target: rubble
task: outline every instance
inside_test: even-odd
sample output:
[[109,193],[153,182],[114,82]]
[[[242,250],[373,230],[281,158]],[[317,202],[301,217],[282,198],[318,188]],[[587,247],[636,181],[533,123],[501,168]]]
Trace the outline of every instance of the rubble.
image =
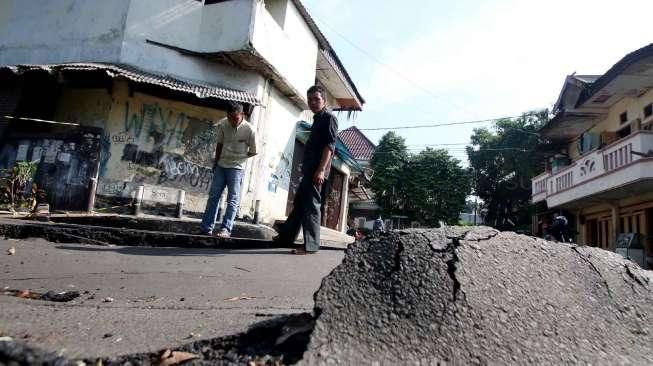
[[79,297],[80,293],[76,291],[69,291],[61,292],[49,291],[45,293],[34,292],[26,289],[16,290],[8,288],[3,288],[3,295],[14,296],[20,298],[38,300],[57,302],[69,302]]
[[510,233],[502,233],[486,228],[469,229],[445,228],[430,231],[420,230],[397,233],[353,245],[348,251],[343,263],[328,276],[315,296],[316,325],[302,364],[479,364],[653,364],[653,330],[651,317],[653,313],[652,272],[645,271],[614,253],[595,248],[577,247]]

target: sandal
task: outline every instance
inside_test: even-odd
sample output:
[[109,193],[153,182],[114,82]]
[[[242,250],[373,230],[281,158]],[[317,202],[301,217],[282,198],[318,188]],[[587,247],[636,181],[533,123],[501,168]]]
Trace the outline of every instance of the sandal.
[[295,249],[291,250],[290,254],[297,255],[308,255],[317,253],[317,251],[311,252],[304,250],[306,249],[301,248],[299,249]]
[[230,232],[225,229],[221,229],[215,236],[222,239],[229,239],[230,237]]

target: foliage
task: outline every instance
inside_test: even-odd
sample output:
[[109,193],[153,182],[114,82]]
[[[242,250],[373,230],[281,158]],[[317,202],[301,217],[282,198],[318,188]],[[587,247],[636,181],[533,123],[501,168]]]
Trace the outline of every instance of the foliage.
[[452,224],[457,223],[459,214],[463,209],[465,204],[465,199],[471,189],[469,176],[461,166],[459,161],[453,158],[444,150],[427,149],[416,155],[408,154],[404,139],[392,132],[385,134],[379,144],[372,160],[372,167],[374,171],[374,177],[371,184],[378,204],[382,207],[383,215],[398,215],[407,216],[412,220],[426,226],[437,226],[440,221]]
[[528,113],[519,118],[513,119],[503,119],[496,122],[493,131],[487,128],[475,129],[471,139],[473,147],[468,147],[467,152],[473,177],[473,183],[474,193],[484,201],[485,222],[501,230],[521,230],[528,229],[532,215],[531,196],[531,179],[541,171],[541,158],[533,151],[539,142],[539,137],[536,131],[548,121],[548,110]]
[[466,198],[470,192],[471,188],[470,178],[466,171],[460,166],[460,162],[449,155],[446,150],[440,150],[426,149],[410,159],[404,178],[408,200],[406,209],[412,219],[430,227],[436,226],[440,220],[453,225],[458,222],[460,212],[464,209]]
[[371,188],[375,195],[377,202],[382,208],[383,215],[387,216],[395,214],[400,214],[404,205],[406,193],[404,189],[402,175],[408,161],[408,153],[404,138],[395,134],[394,132],[389,132],[383,136],[375,151],[374,155],[371,161],[371,166],[374,171],[374,176],[371,182]]
[[38,165],[36,162],[16,162],[12,169],[4,170],[0,179],[0,203],[7,205],[12,212],[19,208],[27,208],[31,211],[35,210],[37,202],[44,192],[39,190],[36,184],[32,183],[28,188],[28,184],[32,181]]

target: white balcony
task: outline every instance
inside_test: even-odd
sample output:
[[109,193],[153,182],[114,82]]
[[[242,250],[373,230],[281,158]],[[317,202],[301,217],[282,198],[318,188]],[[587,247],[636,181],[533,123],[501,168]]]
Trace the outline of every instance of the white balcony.
[[653,149],[653,132],[647,131],[639,131],[628,137],[618,141],[601,149],[594,150],[580,157],[572,164],[554,174],[546,173],[532,179],[532,201],[536,203],[546,200],[549,207],[556,207],[571,203],[589,197],[626,187],[632,184],[648,183],[649,189],[653,190],[653,158],[646,158],[632,153],[634,152],[645,153]]

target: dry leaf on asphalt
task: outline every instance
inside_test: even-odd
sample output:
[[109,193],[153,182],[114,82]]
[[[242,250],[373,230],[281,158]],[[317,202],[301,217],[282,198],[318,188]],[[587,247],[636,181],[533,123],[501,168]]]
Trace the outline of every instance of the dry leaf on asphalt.
[[16,294],[15,296],[21,298],[30,298],[30,294],[31,295],[29,290],[19,290]]
[[159,357],[159,361],[155,364],[158,366],[168,366],[177,365],[186,361],[200,358],[200,356],[195,354],[184,352],[165,350]]
[[12,247],[8,249],[7,252],[8,255],[13,255],[17,252],[16,251],[15,247]]

